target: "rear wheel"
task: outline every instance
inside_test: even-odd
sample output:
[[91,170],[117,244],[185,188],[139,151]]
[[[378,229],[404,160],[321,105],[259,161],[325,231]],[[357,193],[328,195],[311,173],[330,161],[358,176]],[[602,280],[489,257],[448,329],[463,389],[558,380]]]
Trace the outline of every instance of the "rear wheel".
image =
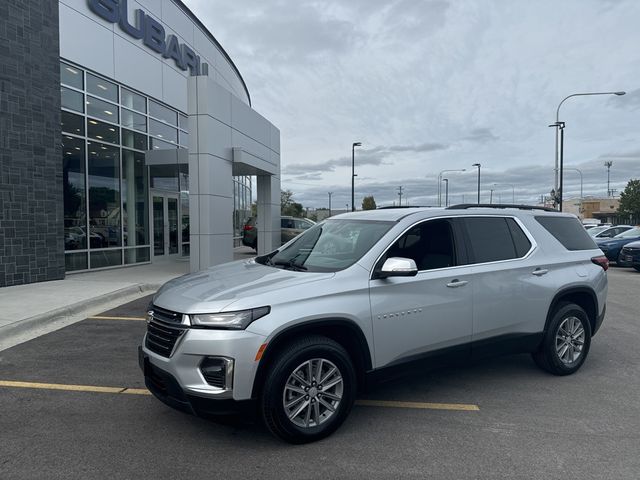
[[541,346],[538,352],[533,353],[533,359],[539,367],[555,375],[566,375],[574,373],[582,366],[589,352],[591,337],[591,329],[587,314],[580,306],[572,303],[563,303],[557,307],[549,324]]
[[261,399],[261,413],[267,427],[273,434],[290,443],[305,443],[315,441],[328,436],[342,424],[351,410],[356,394],[356,375],[350,356],[341,345],[331,339],[320,336],[309,336],[297,340],[285,348],[274,362],[267,375]]

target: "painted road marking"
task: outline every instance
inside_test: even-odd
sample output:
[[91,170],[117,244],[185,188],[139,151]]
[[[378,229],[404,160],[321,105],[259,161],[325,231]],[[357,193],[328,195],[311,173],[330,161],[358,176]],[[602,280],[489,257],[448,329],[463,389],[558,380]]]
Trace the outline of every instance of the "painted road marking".
[[139,321],[143,321],[147,320],[143,317],[131,317],[111,316],[92,316],[86,318],[88,319],[105,320],[122,320]]
[[356,400],[356,405],[363,406],[393,408],[423,409],[442,410],[474,411],[479,411],[478,405],[468,404],[431,403],[425,402],[415,402],[393,401],[365,400]]
[[[43,383],[0,380],[0,387],[41,389],[48,390],[57,390],[81,392],[107,393],[114,394],[151,395],[151,393],[146,389],[119,387],[113,387]],[[356,400],[355,404],[359,406],[390,408],[421,409],[462,411],[479,411],[479,406],[471,404],[459,404],[439,403],[392,401],[366,400]]]

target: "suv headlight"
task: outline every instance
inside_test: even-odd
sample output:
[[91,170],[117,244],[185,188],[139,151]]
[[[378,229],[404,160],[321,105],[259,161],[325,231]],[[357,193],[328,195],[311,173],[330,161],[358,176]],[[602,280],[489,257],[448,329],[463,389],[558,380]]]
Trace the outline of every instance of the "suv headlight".
[[192,326],[198,327],[218,329],[232,329],[243,330],[252,322],[270,313],[270,306],[247,310],[232,312],[226,312],[206,314],[192,314],[188,315]]

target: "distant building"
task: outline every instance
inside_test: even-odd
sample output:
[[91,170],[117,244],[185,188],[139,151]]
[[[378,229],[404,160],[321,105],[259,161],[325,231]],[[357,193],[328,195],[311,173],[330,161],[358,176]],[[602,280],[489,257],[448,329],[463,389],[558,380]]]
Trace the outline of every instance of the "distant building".
[[597,219],[604,223],[610,223],[615,224],[624,223],[624,220],[619,218],[617,211],[619,207],[619,198],[607,197],[603,198],[591,197],[586,197],[582,199],[578,198],[567,199],[563,203],[563,211],[577,215],[580,219]]

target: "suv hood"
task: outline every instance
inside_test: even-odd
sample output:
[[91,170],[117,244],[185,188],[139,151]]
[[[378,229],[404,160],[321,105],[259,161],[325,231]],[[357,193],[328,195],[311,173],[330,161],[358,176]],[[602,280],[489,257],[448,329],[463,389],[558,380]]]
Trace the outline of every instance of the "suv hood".
[[[262,265],[251,259],[231,262],[210,268],[196,273],[188,274],[170,281],[163,285],[153,298],[154,305],[181,313],[213,313],[224,311],[226,307],[239,300],[267,293],[281,296],[284,289],[327,279],[334,277],[334,273],[299,272]],[[264,306],[255,305],[250,308]]]

